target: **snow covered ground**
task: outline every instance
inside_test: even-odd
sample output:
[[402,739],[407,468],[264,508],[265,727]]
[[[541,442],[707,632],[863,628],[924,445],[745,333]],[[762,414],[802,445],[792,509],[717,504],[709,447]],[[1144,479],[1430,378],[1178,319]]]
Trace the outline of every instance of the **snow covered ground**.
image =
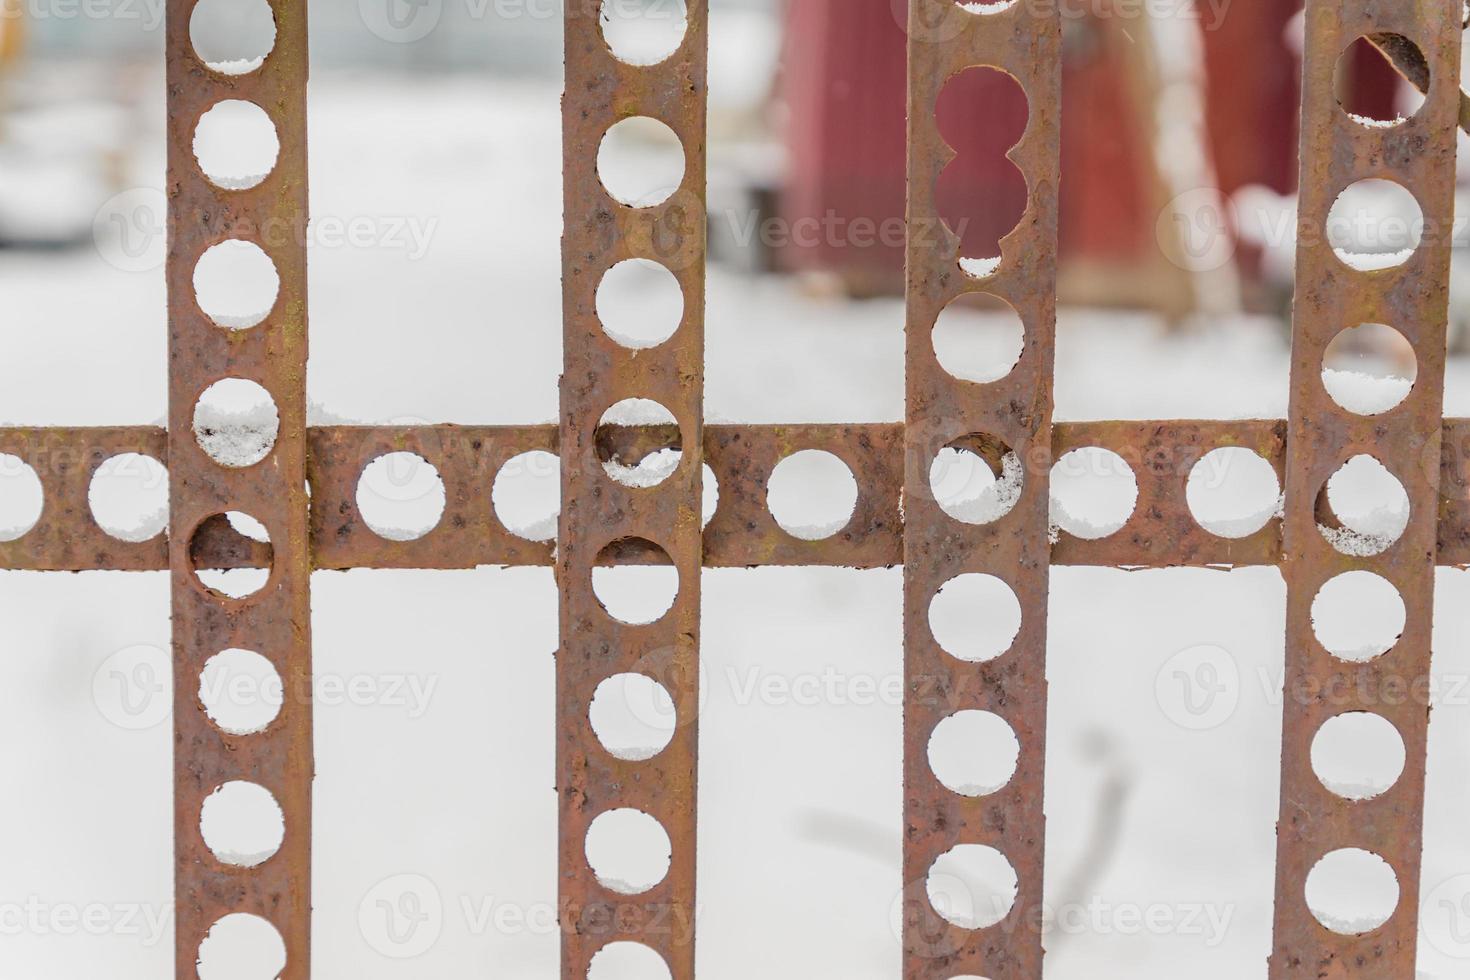
[[[332,681],[318,701],[314,955],[319,977],[544,980],[556,975],[553,720],[555,592],[548,570],[318,573],[313,582],[316,671]],[[1264,978],[1270,939],[1285,590],[1275,570],[1138,572],[1056,569],[1051,608],[1047,898],[1063,913],[1047,940],[1051,980]],[[321,228],[369,218],[369,241],[317,240],[311,253],[311,397],[324,413],[361,421],[544,422],[554,417],[560,356],[558,91],[495,79],[421,79],[319,74],[312,84],[313,217]],[[700,977],[891,979],[900,961],[891,915],[899,891],[900,707],[891,694],[902,663],[898,572],[771,568],[705,573],[703,650],[707,699],[701,726]],[[162,574],[0,575],[0,742],[0,781],[12,803],[0,812],[0,974],[34,980],[165,976],[171,963],[170,729],[166,709],[167,584]],[[0,254],[2,421],[53,424],[154,423],[164,415],[165,345],[162,276],[120,270],[85,251]],[[902,308],[896,300],[849,303],[804,295],[792,282],[713,270],[708,291],[708,417],[748,422],[894,420],[902,416]],[[1287,354],[1275,324],[1236,320],[1169,335],[1151,317],[1063,310],[1058,345],[1057,406],[1060,418],[1282,416],[1286,402]],[[1460,977],[1470,954],[1470,786],[1462,776],[1470,762],[1470,577],[1441,571],[1435,640],[1441,703],[1433,718],[1423,893],[1425,976]],[[408,894],[430,912],[407,958],[380,916]],[[1470,415],[1470,363],[1452,362],[1449,412]],[[393,235],[389,225],[428,231],[426,240]],[[133,172],[158,173],[145,153]]]

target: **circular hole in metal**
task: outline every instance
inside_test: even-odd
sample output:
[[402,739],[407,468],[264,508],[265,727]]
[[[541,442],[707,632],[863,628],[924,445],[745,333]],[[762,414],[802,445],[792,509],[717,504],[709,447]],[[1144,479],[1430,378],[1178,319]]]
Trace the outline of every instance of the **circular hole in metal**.
[[539,542],[553,541],[557,536],[560,507],[560,458],[549,451],[535,450],[519,454],[506,461],[497,474],[492,487],[492,504],[498,520],[513,534],[528,541]]
[[283,683],[279,674],[269,660],[254,651],[233,648],[224,650],[209,659],[201,672],[198,694],[202,706],[210,720],[225,733],[239,736],[255,734],[266,729],[278,716],[284,701]]
[[1346,848],[1327,853],[1309,872],[1305,885],[1305,899],[1314,917],[1328,930],[1343,935],[1361,935],[1379,928],[1393,916],[1400,898],[1399,882],[1391,866],[1379,855],[1362,849]]
[[44,509],[45,495],[40,479],[32,467],[18,456],[0,452],[0,543],[18,540],[34,528],[39,521]]
[[206,844],[217,859],[227,865],[246,868],[259,866],[277,853],[284,839],[285,829],[284,817],[278,803],[270,791],[256,783],[238,780],[226,782],[205,799],[200,812],[200,829]]
[[244,913],[234,913],[223,917],[214,923],[199,947],[197,969],[199,980],[277,980],[287,964],[286,947],[276,927],[261,917]]
[[962,710],[941,720],[931,733],[927,749],[927,757],[932,772],[945,787],[962,796],[979,797],[993,794],[1009,783],[1015,774],[1019,758],[1020,746],[1014,730],[1003,718],[991,712],[978,710]]
[[162,463],[152,457],[136,453],[124,453],[109,458],[100,465],[94,473],[88,489],[88,502],[94,520],[105,533],[119,540],[134,543],[150,540],[166,530],[169,513],[169,494],[168,473]]
[[966,573],[950,579],[936,593],[929,604],[928,619],[932,635],[943,650],[949,655],[968,662],[984,662],[998,657],[1010,649],[1019,633],[1022,622],[1022,608],[1012,588],[998,577],[981,573]]
[[1401,124],[1418,112],[1426,98],[1419,88],[1402,77],[1383,51],[1388,50],[1429,78],[1428,63],[1419,47],[1401,34],[1376,34],[1371,42],[1367,36],[1359,36],[1347,46],[1337,60],[1334,75],[1334,90],[1339,106],[1355,121],[1368,128],[1391,128]]
[[1372,556],[1384,552],[1402,537],[1410,518],[1410,503],[1403,485],[1381,462],[1371,455],[1359,454],[1346,461],[1329,479],[1319,495],[1316,508],[1319,531],[1339,553],[1354,556]]
[[201,310],[218,326],[233,330],[249,329],[262,323],[273,309],[279,293],[280,280],[274,263],[264,251],[253,242],[231,239],[212,246],[203,253],[195,266],[193,278],[196,300]]
[[851,522],[858,499],[858,486],[850,469],[844,461],[828,451],[810,449],[796,452],[782,459],[773,469],[767,485],[767,506],[775,521],[787,533],[800,540],[815,541],[832,537]]
[[210,592],[220,598],[243,599],[260,591],[269,582],[273,560],[273,551],[263,525],[251,516],[237,511],[211,516],[197,527],[190,544],[190,557],[197,579]]
[[672,973],[661,955],[648,946],[634,941],[617,941],[606,945],[593,956],[587,972],[587,980],[672,980]]
[[279,429],[279,415],[274,400],[266,389],[256,382],[238,378],[226,378],[211,385],[200,395],[193,414],[193,430],[199,446],[215,463],[232,468],[250,467],[264,460],[274,447]]
[[685,170],[685,156],[681,141],[668,125],[651,117],[637,116],[620,120],[605,133],[598,150],[597,171],[604,188],[615,200],[630,207],[643,208],[656,206],[668,200],[682,183]]
[[276,41],[276,25],[273,12],[267,0],[198,0],[190,16],[190,40],[197,55],[212,71],[229,75],[246,74],[259,68],[273,49]]
[[614,757],[628,761],[643,761],[657,756],[671,741],[677,725],[677,711],[672,696],[662,684],[643,674],[621,673],[612,676],[601,682],[596,689],[589,708],[589,721],[601,745]]
[[611,542],[598,554],[591,575],[593,593],[609,616],[627,625],[646,625],[662,619],[674,605],[680,588],[679,573],[668,554],[661,546],[642,538],[630,537]]
[[601,886],[620,894],[634,895],[646,892],[664,879],[670,867],[672,847],[668,833],[657,819],[637,809],[619,808],[602,813],[593,820],[586,834],[585,855]]
[[275,168],[280,148],[278,135],[273,121],[261,107],[249,101],[226,100],[215,104],[199,118],[193,138],[193,151],[202,171],[212,184],[224,190],[245,190],[261,184]]
[[688,16],[685,0],[619,0],[603,5],[600,21],[601,30],[608,47],[621,62],[636,66],[651,66],[663,62],[679,48],[687,32]]
[[1381,715],[1368,712],[1349,712],[1329,719],[1320,727],[1313,740],[1311,751],[1313,770],[1326,788],[1341,797],[1356,801],[1371,799],[1389,790],[1401,776],[1406,763],[1406,752],[1402,737],[1396,727]]
[[1113,451],[1097,447],[1084,447],[1067,452],[1053,465],[1050,476],[1050,519],[1052,524],[1075,537],[1087,540],[1098,540],[1114,534],[1125,526],[1134,513],[1138,498],[1138,484],[1133,470],[1123,458]]
[[957,440],[939,451],[931,463],[929,475],[931,490],[939,507],[949,516],[964,523],[979,525],[994,522],[1009,513],[1019,500],[1024,486],[1024,469],[1020,456],[995,437],[976,433]]
[[1001,922],[1013,908],[1018,892],[1018,878],[1012,865],[1000,851],[986,845],[960,844],[944,853],[930,867],[926,882],[928,900],[936,912],[951,924],[967,929],[987,928]]
[[618,344],[628,349],[647,349],[659,346],[670,338],[679,328],[684,312],[683,290],[678,280],[666,266],[648,259],[636,258],[622,261],[608,269],[599,283],[596,295],[596,307],[599,320],[605,333]]
[[1280,514],[1282,504],[1280,481],[1272,465],[1254,451],[1241,447],[1222,447],[1205,454],[1191,468],[1186,485],[1186,502],[1195,521],[1208,532],[1222,538],[1241,539],[1257,533]]
[[595,435],[596,454],[608,476],[621,485],[632,488],[653,487],[667,480],[678,468],[683,456],[680,430],[675,416],[664,406],[650,399],[632,398],[616,402],[601,417]]
[[1314,634],[1323,647],[1334,656],[1345,661],[1357,663],[1367,662],[1385,653],[1396,645],[1406,626],[1407,616],[1403,598],[1396,587],[1380,575],[1364,570],[1354,570],[1334,576],[1320,588],[1311,605],[1311,618]]
[[1324,386],[1334,401],[1347,411],[1366,416],[1378,415],[1397,407],[1410,393],[1417,376],[1417,359],[1412,345],[1399,331],[1388,325],[1376,323],[1363,323],[1339,332],[1328,345],[1324,353],[1322,376]]
[[1384,179],[1366,179],[1354,182],[1341,192],[1330,209],[1326,224],[1327,239],[1340,261],[1352,269],[1368,272],[1393,268],[1403,265],[1418,248],[1424,232],[1424,219],[1422,209],[1412,193],[1395,181]]
[[716,475],[711,467],[706,463],[702,465],[701,514],[701,528],[707,527],[717,511],[719,502],[719,487]]
[[415,453],[400,451],[383,455],[372,461],[361,474],[356,491],[357,508],[368,526],[378,536],[391,541],[413,541],[424,537],[438,525],[445,511],[446,495],[444,483],[436,467]]
[[1007,302],[994,295],[983,293],[966,293],[950,302],[937,318],[931,337],[937,360],[943,369],[956,378],[977,383],[990,383],[1005,377],[1013,370],[1024,352],[1025,330],[1019,315]]

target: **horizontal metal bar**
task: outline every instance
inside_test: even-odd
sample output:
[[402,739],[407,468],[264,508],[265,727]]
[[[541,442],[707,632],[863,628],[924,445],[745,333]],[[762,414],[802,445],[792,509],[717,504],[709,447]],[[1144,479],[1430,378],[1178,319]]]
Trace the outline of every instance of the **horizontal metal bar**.
[[[489,565],[552,565],[553,544],[517,538],[496,519],[490,497],[496,475],[511,458],[531,450],[557,453],[557,426],[321,426],[309,430],[308,476],[312,498],[312,557],[316,569],[385,568],[457,569]],[[707,426],[704,455],[718,488],[719,504],[704,531],[704,567],[798,566],[893,567],[902,563],[903,425],[899,423]],[[1243,447],[1258,453],[1281,474],[1286,457],[1285,421],[1281,420],[1057,422],[1050,455],[1025,462],[1044,467],[1074,448],[1097,447],[1115,452],[1132,467],[1140,491],[1134,513],[1122,529],[1100,540],[1084,540],[1060,531],[1051,553],[1053,565],[1139,568],[1266,566],[1281,562],[1280,520],[1244,540],[1219,537],[1202,528],[1189,511],[1184,488],[1196,462],[1216,448]],[[87,492],[97,467],[116,454],[137,452],[166,462],[166,431],[157,427],[55,428],[0,428],[0,453],[19,457],[36,471],[46,496],[42,517],[25,536],[0,544],[0,569],[56,571],[168,569],[167,544],[163,536],[141,543],[126,543],[106,535],[91,517]],[[782,531],[766,505],[766,485],[779,461],[803,449],[828,450],[852,469],[860,493],[849,525],[825,540],[806,541]],[[416,541],[390,541],[371,531],[358,510],[355,493],[362,472],[376,457],[397,451],[414,453],[436,467],[446,487],[446,511],[436,528]],[[1440,464],[1439,565],[1470,567],[1470,419],[1447,419]],[[258,567],[265,548],[220,523],[195,544],[204,567]],[[659,427],[628,429],[611,427],[598,435],[604,454],[635,459],[653,448],[677,447],[677,432]]]

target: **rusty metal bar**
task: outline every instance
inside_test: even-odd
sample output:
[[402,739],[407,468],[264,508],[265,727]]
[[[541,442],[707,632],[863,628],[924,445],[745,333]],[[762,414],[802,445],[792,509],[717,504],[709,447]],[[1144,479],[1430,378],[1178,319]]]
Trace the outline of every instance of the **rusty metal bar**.
[[[1043,781],[1046,704],[1045,649],[1049,562],[1048,477],[1050,472],[1060,90],[1060,19],[1055,9],[1021,2],[996,13],[977,13],[945,0],[912,0],[909,23],[909,173],[907,277],[907,397],[904,470],[905,651],[903,976],[908,980],[944,980],[964,973],[996,980],[1040,980],[1042,973],[1041,909],[1044,835]],[[954,155],[937,129],[936,106],[942,88],[956,73],[975,65],[998,67],[1018,80],[1029,102],[1030,117],[1022,140],[1007,154],[1026,178],[1030,196],[1021,222],[1001,242],[1001,260],[988,278],[976,279],[960,267],[959,238],[941,221],[935,198],[938,177]],[[951,301],[972,291],[997,295],[1017,312],[1026,331],[1024,354],[1005,379],[978,386],[946,374],[936,359],[930,335],[938,316]],[[1005,582],[1019,600],[1024,620],[1011,648],[986,664],[963,662],[942,651],[927,626],[930,602],[952,577],[984,573]],[[958,709],[991,711],[1008,722],[1019,742],[1018,768],[1006,786],[983,796],[961,795],[942,784],[929,767],[927,745],[936,725]],[[942,449],[963,444],[987,457],[1013,454],[1024,480],[1014,507],[988,524],[970,525],[947,515],[930,488],[931,464]],[[970,915],[944,913],[931,897],[927,880],[937,860],[960,845],[981,845],[999,851],[1017,876],[1016,899],[987,929],[988,896],[976,896]]]
[[[240,912],[258,916],[274,926],[285,947],[284,980],[305,980],[310,976],[312,709],[304,694],[288,697],[268,729],[251,735],[232,735],[213,725],[198,698],[200,672],[209,658],[231,647],[252,650],[272,662],[290,693],[310,690],[310,556],[306,485],[306,253],[304,236],[268,234],[269,229],[302,229],[308,206],[306,156],[307,7],[305,0],[270,0],[276,23],[275,45],[261,67],[244,75],[223,75],[209,69],[192,48],[189,26],[194,0],[168,0],[167,19],[169,380],[168,461],[171,487],[169,563],[172,579],[175,751],[176,976],[193,979],[202,942],[219,918]],[[280,148],[274,169],[257,187],[224,190],[208,181],[191,151],[196,123],[204,112],[225,98],[252,101],[274,122]],[[228,240],[254,242],[270,257],[280,278],[277,299],[263,322],[247,330],[217,326],[195,301],[194,267],[207,248]],[[273,399],[280,422],[273,448],[255,465],[225,466],[204,451],[193,430],[196,403],[208,386],[225,378],[241,378],[261,385]],[[260,591],[238,599],[205,585],[196,574],[195,530],[220,525],[228,512],[244,512],[260,521],[273,541],[271,571]],[[284,819],[284,838],[276,853],[251,867],[261,856],[216,855],[201,832],[201,808],[220,787],[236,780],[255,784],[272,794]]]
[[[558,451],[556,426],[435,426],[399,427],[329,426],[309,430],[308,474],[312,499],[312,552],[314,568],[466,568],[552,564],[553,546],[516,537],[495,518],[489,500],[494,477],[508,459],[528,450]],[[704,457],[719,487],[719,505],[704,532],[704,567],[802,565],[887,568],[902,563],[901,464],[903,426],[894,422],[847,425],[706,425]],[[1052,565],[1137,568],[1271,566],[1281,562],[1280,520],[1245,539],[1220,538],[1202,529],[1190,513],[1182,490],[1195,463],[1212,449],[1235,446],[1254,450],[1282,476],[1286,463],[1286,420],[1173,420],[1054,423],[1052,458],[1085,445],[1108,449],[1131,464],[1140,493],[1134,513],[1121,530],[1102,539],[1086,540],[1061,533],[1052,547]],[[44,571],[161,570],[168,568],[167,540],[123,543],[101,532],[87,510],[87,482],[100,461],[130,451],[166,460],[167,431],[158,427],[0,429],[0,450],[25,460],[41,476],[48,502],[40,523],[21,539],[0,543],[0,569]],[[776,526],[765,503],[765,486],[777,461],[808,447],[829,450],[850,464],[861,492],[850,524],[827,540],[796,539]],[[431,533],[414,541],[388,541],[367,528],[356,508],[355,489],[365,466],[386,452],[411,451],[435,466],[446,483],[447,515]],[[1443,433],[1438,565],[1470,567],[1470,419],[1446,419]],[[261,547],[227,528],[211,528],[196,546],[211,568],[255,567]],[[607,427],[607,436],[622,437],[619,427]],[[665,432],[654,439],[664,445],[672,440]]]
[[[1380,692],[1429,677],[1437,521],[1441,500],[1442,420],[1462,8],[1459,0],[1310,0],[1307,6],[1296,297],[1288,433],[1283,568],[1287,586],[1286,668],[1274,939],[1269,974],[1274,980],[1330,977],[1411,980],[1415,976],[1428,706],[1421,698],[1384,698]],[[1427,101],[1414,117],[1395,126],[1365,127],[1340,110],[1332,89],[1337,58],[1357,37],[1399,34],[1422,50],[1431,79]],[[1367,177],[1393,179],[1414,194],[1428,222],[1418,249],[1398,268],[1361,272],[1337,255],[1326,232],[1330,207],[1345,187]],[[1403,404],[1380,416],[1355,416],[1333,402],[1321,380],[1325,348],[1338,332],[1364,322],[1388,323],[1410,340],[1418,359],[1418,380]],[[1406,609],[1406,625],[1395,646],[1363,664],[1338,659],[1316,638],[1312,605],[1320,589],[1337,575],[1353,571],[1375,572],[1395,588]],[[1405,746],[1406,764],[1395,785],[1371,799],[1353,801],[1330,790],[1313,772],[1312,740],[1325,722],[1345,712],[1375,712],[1395,726]],[[1359,453],[1374,457],[1404,486],[1410,506],[1408,525],[1396,542],[1336,548],[1320,524],[1333,519],[1322,503],[1326,483],[1337,468]],[[1305,885],[1317,862],[1340,849],[1362,849],[1386,861],[1398,881],[1398,905],[1382,925],[1335,923],[1310,906]]]
[[[602,0],[565,5],[566,84],[563,105],[565,227],[563,245],[564,370],[561,385],[562,514],[555,567],[560,591],[561,642],[557,662],[562,977],[583,980],[594,958],[613,943],[638,943],[664,959],[674,980],[693,980],[694,969],[696,785],[703,405],[707,10],[705,0],[689,0],[686,32],[677,50],[656,65],[636,66],[617,60],[601,32]],[[596,309],[597,286],[608,268],[633,257],[659,262],[675,275],[684,295],[684,316],[672,337],[653,349],[628,350],[602,329]],[[612,126],[631,117],[651,117],[670,128],[683,146],[683,179],[662,203],[637,208],[616,201],[599,179],[597,149]],[[682,453],[677,467],[654,487],[620,484],[599,456],[598,429],[605,411],[626,399],[654,400],[674,417]],[[626,807],[640,811],[660,822],[671,844],[671,862],[663,880],[635,896],[595,876],[584,850],[588,829],[599,814]],[[678,721],[667,744],[651,756],[617,757],[598,739],[588,709],[601,684],[620,674],[644,675],[664,686]],[[600,552],[633,539],[662,550],[679,574],[678,589],[671,608],[653,623],[633,625],[615,619],[594,594],[592,575]]]

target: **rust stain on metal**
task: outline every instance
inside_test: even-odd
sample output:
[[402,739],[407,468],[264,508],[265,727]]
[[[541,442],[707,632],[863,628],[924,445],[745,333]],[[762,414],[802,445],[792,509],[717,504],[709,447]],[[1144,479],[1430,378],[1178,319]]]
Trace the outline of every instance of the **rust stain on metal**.
[[[1041,909],[1044,838],[1043,780],[1046,703],[1045,649],[1049,563],[1048,480],[1050,467],[1060,116],[1060,20],[1056,9],[1021,2],[993,15],[972,13],[947,0],[912,0],[909,23],[909,227],[943,229],[941,236],[910,236],[907,254],[907,398],[904,471],[905,640],[903,926],[904,980],[944,980],[964,973],[999,980],[1039,980],[1042,973]],[[1028,207],[1018,226],[1001,241],[1001,261],[992,276],[978,281],[960,269],[959,239],[943,224],[935,200],[938,177],[954,155],[940,134],[935,113],[940,91],[951,77],[976,64],[1011,73],[1027,95],[1030,117],[1021,141],[1007,153],[1029,184]],[[1026,332],[1024,352],[1010,375],[987,386],[951,377],[937,364],[930,335],[938,316],[950,301],[973,291],[999,296],[1018,312]],[[981,572],[1004,580],[1018,597],[1024,618],[1012,648],[988,663],[971,665],[941,651],[928,627],[929,602],[951,577]],[[1006,787],[979,798],[961,796],[942,785],[928,766],[927,744],[936,725],[954,711],[984,709],[1005,718],[1019,739],[1019,765]],[[940,508],[930,489],[930,465],[942,447],[975,442],[1008,446],[1024,465],[1024,484],[1014,508],[991,524],[973,526],[953,519]],[[991,846],[1005,857],[1017,875],[1017,896],[1006,917],[990,928],[970,929],[941,917],[927,895],[927,876],[936,860],[959,844]]]
[[[1296,292],[1282,569],[1287,585],[1286,667],[1274,939],[1269,973],[1273,980],[1362,977],[1377,980],[1411,980],[1415,975],[1428,707],[1421,699],[1378,697],[1392,683],[1412,685],[1429,677],[1437,530],[1442,494],[1442,416],[1462,8],[1459,0],[1309,0],[1307,8]],[[1398,34],[1419,46],[1432,80],[1425,105],[1411,118],[1394,127],[1364,127],[1339,108],[1333,89],[1334,64],[1356,37]],[[1428,222],[1423,242],[1401,267],[1377,271],[1354,270],[1337,255],[1326,233],[1329,211],[1338,195],[1355,180],[1389,178],[1413,192]],[[1370,419],[1349,414],[1331,399],[1321,380],[1325,348],[1338,332],[1365,321],[1391,324],[1411,342],[1418,359],[1418,381],[1402,405]],[[1400,481],[1408,495],[1411,516],[1402,537],[1375,556],[1341,554],[1319,529],[1319,497],[1336,469],[1358,453],[1372,455]],[[1362,665],[1334,658],[1314,636],[1312,603],[1320,588],[1337,574],[1354,569],[1380,574],[1397,590],[1408,610],[1403,634],[1389,652]],[[1403,739],[1407,762],[1397,782],[1380,796],[1356,803],[1335,795],[1315,776],[1311,759],[1312,740],[1324,721],[1348,711],[1376,712],[1393,724]],[[1397,878],[1400,900],[1386,923],[1361,935],[1342,935],[1317,920],[1304,894],[1308,873],[1327,853],[1346,848],[1364,849],[1386,860]]]
[[[560,592],[561,643],[557,656],[557,782],[560,801],[560,894],[563,978],[582,980],[597,953],[613,941],[639,942],[661,954],[675,980],[692,980],[694,973],[695,830],[701,534],[707,9],[704,0],[689,1],[686,35],[678,49],[659,65],[634,66],[615,59],[600,29],[601,0],[565,6],[563,315],[564,350],[559,441],[562,470],[562,508],[555,568]],[[671,271],[684,291],[684,317],[672,338],[654,349],[632,351],[617,344],[602,330],[594,307],[597,287],[605,270],[630,257],[658,261]],[[682,182],[661,204],[637,209],[618,203],[597,176],[598,147],[613,124],[638,115],[666,123],[682,143],[685,166]],[[630,487],[613,480],[599,455],[598,422],[612,405],[631,398],[655,400],[672,414],[679,429],[680,463],[664,481],[653,487]],[[599,684],[620,673],[642,673],[664,685],[678,717],[670,743],[650,758],[630,761],[612,756],[593,731],[587,711]],[[598,815],[615,808],[636,808],[660,821],[673,847],[665,879],[642,894],[627,897],[597,879],[584,853],[587,830]],[[592,570],[603,550],[635,537],[662,548],[679,572],[679,590],[671,609],[653,624],[630,626],[611,617],[591,588]]]
[[[296,229],[307,213],[306,135],[307,24],[305,0],[271,0],[277,29],[274,47],[259,69],[239,76],[217,74],[200,61],[189,40],[193,0],[169,0],[167,8],[167,134],[169,369],[168,461],[171,486],[169,564],[172,580],[175,755],[176,976],[193,979],[201,943],[217,920],[232,913],[251,913],[273,924],[286,945],[284,980],[305,980],[310,974],[312,724],[307,696],[288,697],[268,729],[245,737],[228,734],[212,723],[199,703],[197,677],[208,659],[228,648],[247,648],[271,660],[289,692],[310,691],[310,552],[306,488],[306,253],[304,236],[271,234],[270,229]],[[223,99],[247,100],[263,108],[273,121],[281,149],[274,169],[258,187],[225,191],[208,182],[191,151],[196,124],[204,112]],[[192,271],[204,250],[229,238],[255,242],[273,260],[280,282],[277,302],[262,324],[233,332],[213,324],[195,301]],[[246,468],[224,467],[204,452],[191,431],[195,403],[207,386],[230,376],[255,381],[271,394],[281,421],[275,444],[264,460]],[[223,784],[236,779],[260,784],[274,796],[284,816],[285,838],[278,852],[252,869],[226,864],[209,849],[200,830],[201,806]],[[202,525],[219,533],[221,513],[245,511],[263,523],[273,542],[270,578],[256,594],[236,599],[204,587],[195,573],[194,531]]]

